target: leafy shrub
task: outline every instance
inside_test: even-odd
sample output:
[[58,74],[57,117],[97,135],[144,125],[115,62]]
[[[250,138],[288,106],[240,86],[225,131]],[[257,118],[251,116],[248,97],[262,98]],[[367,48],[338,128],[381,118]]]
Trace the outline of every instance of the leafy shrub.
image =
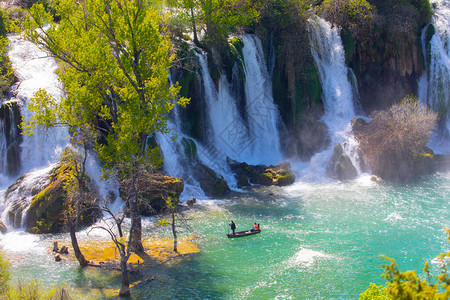
[[372,121],[365,126],[363,130],[356,135],[360,143],[360,147],[366,161],[371,168],[373,173],[380,176],[385,179],[397,181],[403,181],[421,173],[421,160],[429,158],[429,150],[426,146],[430,135],[436,124],[437,118],[437,114],[432,111],[413,97],[407,96],[401,102],[384,111],[378,111],[371,115]]
[[369,32],[371,31],[375,21],[374,7],[370,3],[365,0],[325,0],[321,5],[319,14],[332,23],[340,27],[349,29],[358,39],[363,40],[369,38]]
[[[377,299],[375,300],[388,299],[449,299],[450,295],[450,278],[447,265],[450,257],[450,252],[442,254],[437,257],[439,261],[440,274],[436,276],[433,281],[428,264],[426,261],[423,270],[426,275],[426,279],[422,279],[416,275],[416,271],[412,271],[400,272],[399,268],[394,259],[383,256],[390,263],[383,266],[385,273],[381,276],[387,280],[386,286],[377,286],[371,282],[370,288],[361,294],[359,299],[362,300]],[[444,229],[450,235],[450,229],[446,228]]]

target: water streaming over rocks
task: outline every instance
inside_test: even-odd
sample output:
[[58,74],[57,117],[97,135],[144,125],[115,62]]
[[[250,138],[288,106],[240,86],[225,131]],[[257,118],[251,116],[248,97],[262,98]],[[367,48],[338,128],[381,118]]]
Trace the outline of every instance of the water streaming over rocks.
[[[450,40],[450,2],[447,0],[432,0],[434,8],[433,20],[431,24],[423,29],[422,38],[422,47],[427,67],[427,72],[421,80],[419,84],[419,95],[422,101],[428,104],[430,108],[438,112],[444,121],[448,132],[450,129]],[[430,31],[434,28],[435,32],[429,40]]]
[[[40,89],[45,89],[58,99],[64,93],[62,88],[55,73],[57,66],[56,61],[38,48],[38,47],[16,35],[10,37],[10,49],[8,53],[14,69],[19,79],[19,83],[13,88],[15,90],[13,99],[17,99],[22,105],[21,113],[26,120],[30,119],[31,114],[28,109],[28,100],[32,97],[34,93]],[[68,129],[65,127],[56,127],[54,128],[44,129],[44,128],[36,130],[34,135],[30,136],[24,135],[21,147],[21,152],[22,172],[28,172],[33,169],[42,167],[54,162],[58,159],[62,149],[68,143]]]
[[311,43],[311,50],[318,69],[323,91],[322,99],[324,104],[325,113],[322,119],[329,129],[330,145],[327,149],[313,156],[304,178],[313,178],[316,180],[322,178],[326,178],[326,170],[336,144],[341,144],[345,153],[351,157],[354,167],[359,168],[359,161],[357,153],[357,144],[352,133],[350,123],[355,116],[355,108],[354,103],[358,101],[358,94],[354,91],[358,90],[352,84],[357,84],[352,71],[345,65],[345,55],[338,27],[332,27],[330,23],[318,17],[313,17],[309,23],[309,31]]

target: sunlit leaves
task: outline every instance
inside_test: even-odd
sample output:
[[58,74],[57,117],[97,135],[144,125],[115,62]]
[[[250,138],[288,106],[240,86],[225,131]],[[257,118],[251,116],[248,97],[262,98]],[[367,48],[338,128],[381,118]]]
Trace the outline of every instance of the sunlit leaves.
[[188,101],[177,96],[179,89],[177,85],[170,86],[168,80],[168,71],[174,59],[170,52],[171,45],[168,39],[160,32],[161,16],[148,5],[147,1],[112,1],[86,0],[75,2],[71,0],[61,0],[55,8],[56,13],[62,17],[58,25],[52,23],[50,15],[44,11],[42,4],[33,6],[29,17],[25,23],[25,37],[43,47],[61,62],[58,74],[66,90],[66,97],[58,102],[53,99],[47,104],[48,94],[40,92],[34,96],[36,105],[30,108],[34,113],[33,118],[27,125],[30,129],[37,125],[52,126],[57,122],[77,127],[89,124],[102,136],[104,143],[95,145],[97,152],[107,167],[112,167],[116,161],[130,161],[139,157],[153,157],[145,153],[145,137],[157,131],[164,131],[168,114],[177,102],[183,105]]

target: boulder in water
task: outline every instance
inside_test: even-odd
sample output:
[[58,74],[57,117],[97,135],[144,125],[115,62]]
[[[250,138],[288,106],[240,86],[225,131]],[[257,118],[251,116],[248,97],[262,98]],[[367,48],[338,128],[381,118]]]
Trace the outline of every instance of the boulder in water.
[[245,181],[248,186],[248,179],[252,184],[256,184],[266,186],[276,185],[279,186],[284,186],[292,184],[295,180],[296,176],[291,170],[290,162],[285,162],[275,166],[255,165],[250,165],[244,162],[241,163],[228,159],[228,162],[232,170],[236,174],[235,176],[238,180],[238,187],[245,186]]
[[193,174],[195,178],[200,184],[201,187],[207,196],[214,197],[222,197],[229,193],[230,189],[227,183],[223,177],[216,174],[211,168],[199,162],[194,166],[194,170]]
[[142,184],[142,188],[145,190],[142,194],[142,202],[140,206],[140,211],[142,216],[148,216],[156,214],[162,212],[166,207],[166,200],[170,197],[177,199],[184,190],[184,183],[182,179],[174,177],[164,175],[160,172],[156,172],[154,173],[149,173],[147,177],[143,180]]
[[188,207],[192,208],[196,202],[196,198],[191,198],[187,200],[187,203]]
[[[48,184],[42,191],[35,195],[28,209],[25,223],[26,231],[33,233],[50,233],[63,232],[66,230],[65,221],[65,214],[69,208],[67,200],[67,195],[64,189],[64,184],[66,180],[66,176],[67,168],[59,166],[52,170]],[[82,210],[81,223],[82,226],[89,226],[94,222],[101,213],[100,209],[97,204],[92,203],[88,204],[85,204]],[[92,193],[94,191],[87,191],[88,193]]]
[[357,176],[357,171],[348,155],[343,153],[343,149],[341,144],[336,144],[334,148],[332,157],[330,163],[328,167],[327,172],[330,176],[335,177],[340,180],[346,180],[354,178]]

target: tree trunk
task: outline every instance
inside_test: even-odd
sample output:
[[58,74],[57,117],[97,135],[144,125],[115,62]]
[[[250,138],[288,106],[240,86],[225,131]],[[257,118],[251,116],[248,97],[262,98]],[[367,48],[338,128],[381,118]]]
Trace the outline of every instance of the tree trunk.
[[130,240],[130,246],[132,251],[138,254],[144,252],[144,248],[142,244],[142,231],[141,218],[139,210],[137,189],[133,181],[132,192],[129,199],[130,217],[131,217]]
[[174,246],[173,250],[174,252],[178,252],[177,249],[177,236],[175,220],[175,215],[176,214],[172,213],[172,229],[174,242]]
[[119,296],[124,297],[129,297],[131,294],[129,285],[129,281],[127,265],[128,257],[121,255],[121,263],[120,261],[121,273],[122,277],[121,286],[119,293]]
[[88,261],[86,260],[79,247],[76,235],[75,226],[73,223],[74,222],[71,222],[70,227],[70,233],[71,241],[74,252],[75,255],[81,267],[85,267],[88,265]]
[[191,16],[192,24],[194,39],[194,44],[200,47],[200,43],[198,39],[196,27],[195,17],[192,5],[191,7]]

